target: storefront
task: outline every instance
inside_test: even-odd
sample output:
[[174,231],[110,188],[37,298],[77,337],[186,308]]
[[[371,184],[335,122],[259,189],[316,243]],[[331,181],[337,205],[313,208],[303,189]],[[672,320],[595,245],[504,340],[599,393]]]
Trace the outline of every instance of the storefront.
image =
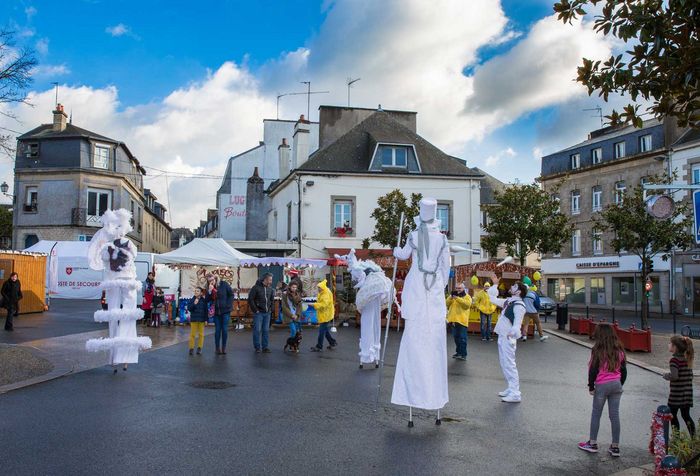
[[[644,287],[641,276],[641,260],[633,255],[588,258],[542,259],[543,288],[548,296],[556,301],[569,303],[573,306],[589,306],[593,308],[615,307],[620,309],[633,310],[641,304]],[[658,257],[654,259],[654,272],[651,276],[652,287],[650,299],[650,310],[657,312],[669,310],[669,263]]]

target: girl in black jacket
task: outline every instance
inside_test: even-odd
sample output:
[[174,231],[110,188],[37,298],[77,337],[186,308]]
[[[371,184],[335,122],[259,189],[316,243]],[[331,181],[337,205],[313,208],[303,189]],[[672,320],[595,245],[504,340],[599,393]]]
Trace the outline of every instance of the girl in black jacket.
[[201,351],[204,341],[204,329],[208,316],[208,301],[201,287],[195,288],[194,296],[188,305],[188,309],[190,313],[190,325],[189,348],[189,355],[193,355],[195,337],[198,336],[198,340],[197,355],[201,355]]

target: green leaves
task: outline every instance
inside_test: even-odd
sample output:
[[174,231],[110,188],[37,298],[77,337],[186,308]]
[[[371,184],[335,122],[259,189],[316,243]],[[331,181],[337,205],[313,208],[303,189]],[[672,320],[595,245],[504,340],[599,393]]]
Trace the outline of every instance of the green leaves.
[[[610,58],[604,63],[583,59],[578,71],[577,81],[586,86],[590,95],[596,91],[606,101],[611,93],[628,94],[633,101],[640,97],[651,101],[651,106],[644,111],[660,119],[669,116],[676,118],[680,127],[700,128],[700,115],[697,111],[700,103],[700,34],[700,14],[697,1],[625,0],[563,0],[554,4],[553,8],[559,20],[569,24],[587,14],[586,6],[604,4],[600,15],[595,18],[594,27],[597,32],[606,36],[611,35],[626,43],[631,43],[631,50],[622,55]],[[640,112],[630,105],[631,110],[620,115],[623,121],[641,127],[642,121]]]
[[521,264],[525,263],[526,256],[532,252],[549,253],[558,253],[564,243],[570,239],[572,230],[567,217],[560,213],[558,200],[542,190],[536,184],[508,186],[505,190],[495,193],[496,204],[488,207],[488,222],[484,228],[488,235],[482,239],[482,247],[495,256],[499,247],[504,246],[509,255],[519,258]]
[[[377,242],[384,246],[392,248],[396,245],[396,239],[399,229],[400,216],[403,211],[405,219],[401,239],[401,247],[405,244],[408,234],[415,229],[414,216],[418,215],[419,211],[419,203],[422,197],[422,194],[411,194],[410,202],[407,201],[407,197],[398,189],[397,189],[378,199],[378,207],[372,212],[371,217],[375,219],[375,228],[371,241]],[[363,247],[370,245],[370,239],[366,238],[363,242]]]

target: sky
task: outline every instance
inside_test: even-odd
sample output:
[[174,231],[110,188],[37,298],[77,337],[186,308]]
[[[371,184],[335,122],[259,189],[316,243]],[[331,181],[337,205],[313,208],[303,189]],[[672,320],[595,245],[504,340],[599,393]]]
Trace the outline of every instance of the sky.
[[[311,120],[317,120],[319,104],[347,105],[347,78],[360,78],[351,91],[352,106],[418,111],[418,133],[440,148],[506,182],[530,182],[539,175],[541,156],[584,140],[588,132],[601,126],[592,108],[600,106],[606,115],[625,98],[612,98],[607,104],[574,81],[581,58],[604,59],[622,47],[592,30],[593,15],[567,26],[553,17],[552,0],[271,0],[260,1],[110,0],[3,0],[0,4],[0,26],[15,32],[18,48],[33,48],[39,61],[29,93],[29,104],[6,107],[17,119],[0,115],[0,133],[25,132],[50,120],[55,100],[54,82],[59,84],[59,99],[77,126],[126,142],[148,171],[144,183],[168,208],[172,225],[195,227],[214,204],[228,158],[255,146],[262,137],[262,119],[276,117],[276,95],[306,89],[300,81],[311,81],[312,90],[331,92],[311,97]],[[292,96],[280,100],[280,119],[296,119],[306,111],[306,97]],[[12,157],[0,156],[0,179],[12,183]]]

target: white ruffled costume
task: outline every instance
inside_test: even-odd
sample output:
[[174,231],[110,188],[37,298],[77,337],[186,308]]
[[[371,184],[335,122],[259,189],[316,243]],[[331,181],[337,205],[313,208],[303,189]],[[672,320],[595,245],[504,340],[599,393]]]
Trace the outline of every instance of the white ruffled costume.
[[358,289],[355,300],[356,307],[361,316],[361,333],[359,345],[360,349],[359,355],[361,364],[373,363],[377,364],[381,356],[381,312],[388,307],[392,286],[391,280],[387,278],[383,270],[375,263],[369,260],[356,260],[354,248],[347,256],[339,257],[347,260],[349,269],[356,288]]
[[101,218],[103,226],[92,238],[88,252],[89,265],[94,270],[104,270],[105,279],[99,288],[105,291],[109,310],[99,310],[94,313],[95,322],[109,322],[109,338],[90,339],[86,343],[86,349],[92,352],[109,351],[110,355],[109,363],[113,365],[120,364],[137,363],[140,350],[149,349],[152,345],[150,337],[137,336],[136,321],[143,318],[143,311],[137,307],[137,300],[142,284],[137,278],[134,261],[137,254],[137,249],[130,240],[124,237],[132,230],[130,223],[131,213],[124,209],[113,211],[108,209]]
[[410,233],[405,247],[394,249],[394,256],[402,261],[412,257],[412,264],[404,283],[401,310],[405,325],[398,358],[391,401],[394,404],[431,410],[441,409],[449,401],[448,388],[446,336],[445,322],[447,313],[444,290],[449,278],[450,260],[448,239],[440,232],[440,221],[436,219],[437,201],[430,198],[423,198],[420,203],[420,215],[414,219],[419,228]]

